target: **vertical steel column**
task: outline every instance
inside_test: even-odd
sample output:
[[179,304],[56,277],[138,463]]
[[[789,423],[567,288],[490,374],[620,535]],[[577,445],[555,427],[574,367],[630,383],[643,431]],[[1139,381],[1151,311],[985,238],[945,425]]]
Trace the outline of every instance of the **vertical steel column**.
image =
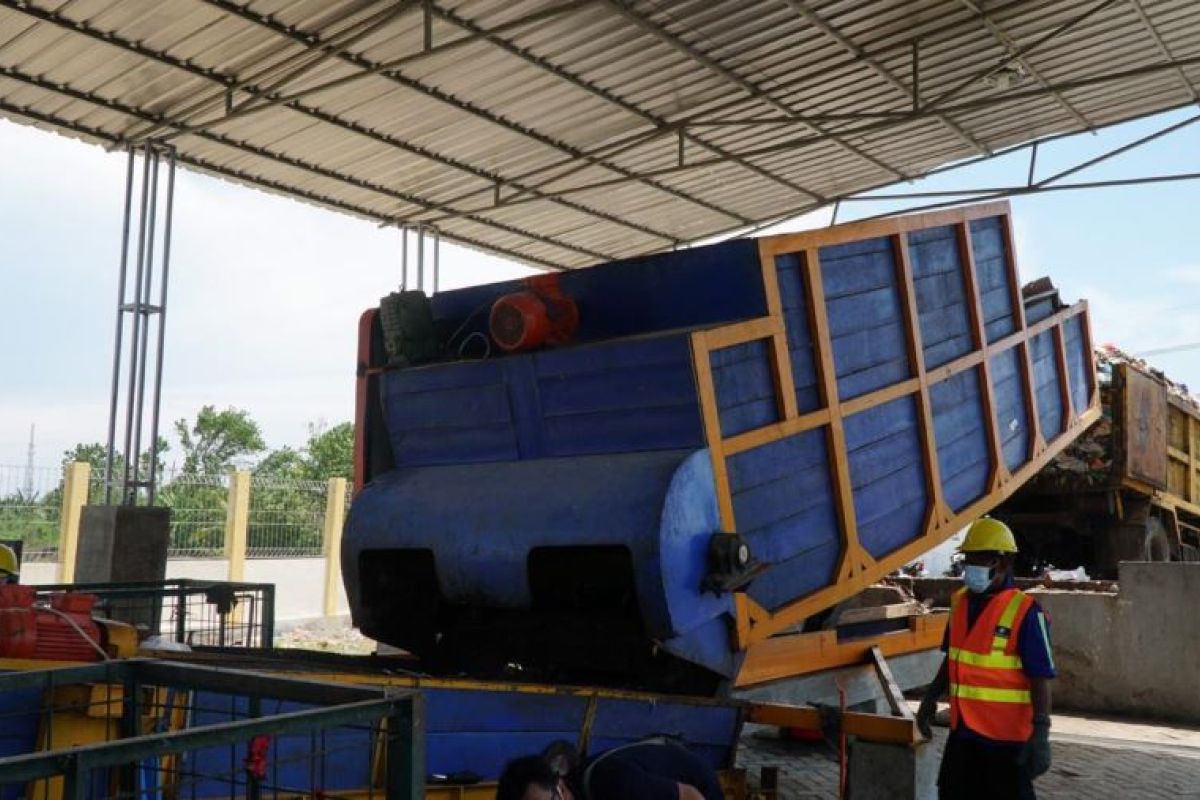
[[[156,142],[147,142],[130,148],[126,182],[125,212],[122,231],[121,258],[118,281],[118,297],[105,477],[105,503],[112,503],[117,446],[117,418],[120,405],[124,400],[124,427],[121,452],[124,462],[122,472],[120,502],[125,505],[137,505],[141,489],[146,489],[147,502],[153,503],[156,497],[158,432],[165,340],[165,317],[168,286],[176,159],[173,149]],[[131,300],[128,263],[131,244],[133,195],[136,190],[141,195],[138,213],[136,256]],[[143,447],[144,417],[148,400],[151,414],[150,463],[144,471],[140,461]],[[156,315],[158,327],[154,340],[155,362],[151,396],[146,395],[147,371],[151,342],[151,321]],[[159,224],[159,201],[163,155],[168,157],[165,193],[165,219]],[[128,376],[122,375],[126,345],[124,316],[133,315],[128,340]],[[135,161],[140,156],[142,160],[141,182],[135,191]],[[158,271],[158,305],[151,303]],[[159,235],[162,239],[161,255],[156,255]],[[123,378],[126,385],[123,399],[120,391]]]
[[160,407],[165,341],[165,328],[169,280],[173,215],[173,198],[175,183],[176,155],[174,149],[170,149],[169,157],[166,206],[163,239],[162,273],[160,283],[159,322],[151,423],[151,455],[149,473],[148,504],[153,505],[156,497],[157,477],[157,445],[159,433]]
[[432,264],[430,285],[432,294],[438,291],[440,275],[440,233],[436,227],[425,223],[401,223],[402,273],[402,289],[409,289],[409,233],[415,237],[415,248],[416,290],[424,291],[426,287],[426,253],[427,249],[426,240],[431,238]]
[[105,468],[105,504],[111,504],[112,498],[113,469],[121,360],[124,314],[121,309],[124,302],[126,287],[129,232],[130,228],[135,156],[133,149],[129,149],[128,155],[120,264],[119,268],[116,323],[113,352],[112,382]]

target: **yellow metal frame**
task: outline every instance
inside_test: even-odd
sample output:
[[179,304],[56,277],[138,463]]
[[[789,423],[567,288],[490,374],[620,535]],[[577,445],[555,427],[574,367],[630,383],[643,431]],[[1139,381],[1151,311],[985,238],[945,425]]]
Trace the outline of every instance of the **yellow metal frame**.
[[907,630],[881,634],[877,636],[839,642],[836,630],[780,636],[756,642],[749,647],[734,683],[735,687],[741,688],[797,676],[862,664],[869,660],[871,647],[879,647],[882,656],[893,657],[938,648],[942,643],[949,614],[939,613],[910,618]]
[[[691,334],[694,371],[714,476],[721,523],[726,533],[738,531],[727,469],[728,457],[810,430],[824,427],[831,455],[830,465],[842,542],[835,583],[771,612],[741,592],[735,595],[736,644],[753,658],[753,646],[856,593],[942,541],[1001,502],[1040,469],[1101,414],[1094,367],[1089,373],[1089,405],[1076,416],[1071,399],[1063,330],[1068,319],[1082,318],[1085,351],[1090,353],[1092,338],[1084,301],[1029,326],[1025,317],[1011,235],[1011,211],[1006,201],[925,214],[847,224],[825,229],[760,239],[759,250],[767,316]],[[907,332],[907,350],[915,373],[908,379],[844,402],[840,399],[819,261],[819,247],[878,237],[891,238]],[[873,558],[859,542],[845,442],[844,418],[905,396],[915,396],[920,412],[929,507],[923,536],[880,559]],[[926,370],[906,235],[911,231],[946,225],[956,226],[973,337],[973,350],[946,365]],[[930,386],[971,369],[977,373],[984,405],[991,465],[988,494],[957,514],[945,504],[938,468],[930,396]],[[767,341],[780,421],[727,438],[721,429],[711,366],[712,351],[753,341]],[[821,408],[801,415],[797,408],[775,259],[782,255],[800,255],[810,333],[814,348]],[[1001,216],[1016,331],[992,344],[987,341],[969,230],[971,220]],[[1031,433],[1030,460],[1013,474],[1005,467],[992,396],[990,359],[1015,347],[1019,350],[1028,429]],[[1048,443],[1039,425],[1030,350],[1032,338],[1046,331],[1053,332],[1065,429]]]

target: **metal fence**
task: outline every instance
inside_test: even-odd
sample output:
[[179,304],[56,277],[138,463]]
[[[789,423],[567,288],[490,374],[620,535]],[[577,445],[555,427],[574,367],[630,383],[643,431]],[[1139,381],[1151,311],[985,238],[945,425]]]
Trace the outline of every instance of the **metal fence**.
[[254,476],[251,480],[247,558],[315,557],[323,554],[323,536],[328,486],[325,481],[310,481]]
[[424,796],[422,699],[417,691],[319,683],[214,667],[141,660],[126,660],[48,670],[0,674],[0,729],[5,747],[0,752],[0,797],[61,798],[65,800],[172,798],[359,797],[403,800]]
[[35,467],[0,465],[0,540],[20,541],[23,546],[23,561],[54,562],[57,557],[62,496],[62,470],[57,467]]
[[[324,481],[285,479],[254,475],[250,483],[247,542],[247,558],[277,558],[318,557],[322,555],[328,484]],[[57,558],[63,489],[63,469],[59,467],[21,467],[0,465],[0,540],[22,541],[25,561],[54,562]],[[172,509],[169,557],[195,559],[224,557],[230,493],[229,475],[195,475],[167,470],[161,478],[157,502]],[[105,500],[105,482],[102,472],[92,471],[87,502],[101,505]],[[345,506],[349,508],[349,489]]]
[[54,593],[69,591],[85,592],[96,597],[95,612],[101,616],[134,625],[146,635],[191,647],[244,648],[266,651],[273,647],[275,628],[275,584],[181,579],[161,581],[49,584],[35,586],[38,600],[48,602]]

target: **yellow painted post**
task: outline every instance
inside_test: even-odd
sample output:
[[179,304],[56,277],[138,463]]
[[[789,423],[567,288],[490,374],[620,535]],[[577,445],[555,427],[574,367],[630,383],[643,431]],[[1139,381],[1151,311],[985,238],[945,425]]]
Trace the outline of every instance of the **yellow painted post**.
[[248,540],[248,523],[250,484],[250,474],[245,471],[235,471],[230,473],[227,503],[227,514],[225,534],[225,555],[229,562],[228,573],[228,580],[234,582],[244,581],[245,564]]
[[58,583],[69,583],[74,581],[75,563],[78,550],[78,540],[81,521],[82,509],[88,500],[91,468],[89,464],[84,462],[74,462],[65,466],[59,532],[59,560],[57,576]]
[[323,553],[325,561],[324,603],[323,610],[324,616],[333,616],[337,614],[337,609],[340,585],[340,551],[345,509],[347,482],[345,478],[335,477],[328,480],[323,536]]

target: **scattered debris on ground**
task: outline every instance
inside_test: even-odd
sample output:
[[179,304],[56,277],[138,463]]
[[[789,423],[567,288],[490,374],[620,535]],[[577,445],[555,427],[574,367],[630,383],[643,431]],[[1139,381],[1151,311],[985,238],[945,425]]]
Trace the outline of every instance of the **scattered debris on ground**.
[[312,619],[276,632],[275,646],[281,648],[311,650],[351,655],[362,655],[374,653],[377,643],[361,634],[357,629],[353,628],[346,617]]

